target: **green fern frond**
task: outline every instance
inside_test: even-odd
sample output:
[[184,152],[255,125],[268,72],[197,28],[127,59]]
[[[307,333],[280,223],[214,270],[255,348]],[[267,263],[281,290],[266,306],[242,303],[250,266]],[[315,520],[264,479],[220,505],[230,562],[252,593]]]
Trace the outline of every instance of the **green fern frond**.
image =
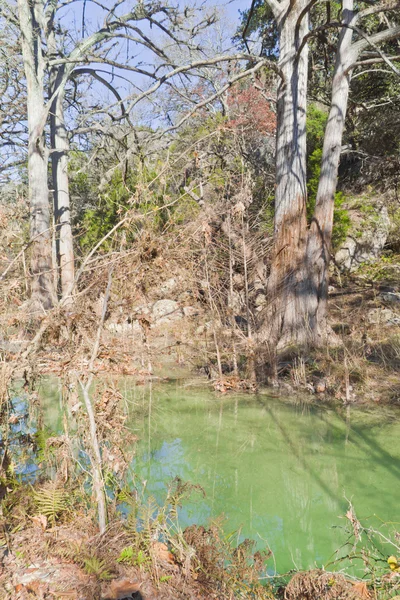
[[117,560],[118,563],[132,563],[133,561],[134,553],[134,549],[132,546],[128,546],[124,548],[123,548]]
[[54,526],[55,522],[66,512],[69,510],[69,498],[64,489],[60,489],[56,484],[52,483],[33,491],[33,496],[36,508],[38,513],[44,515],[48,520],[50,524]]
[[127,519],[125,523],[125,530],[129,538],[132,542],[136,543],[138,536],[138,521],[135,515],[131,513],[129,513]]
[[83,567],[85,571],[88,575],[94,575],[102,580],[108,580],[112,578],[112,574],[108,569],[107,565],[105,561],[95,556],[90,556],[83,559]]
[[139,567],[139,568],[144,566],[150,563],[151,559],[149,555],[144,551],[143,550],[139,550],[136,557],[133,562],[134,565]]
[[129,508],[129,512],[134,514],[136,518],[138,507],[138,500],[136,494],[127,488],[122,488],[118,493],[117,498],[117,502],[126,504]]

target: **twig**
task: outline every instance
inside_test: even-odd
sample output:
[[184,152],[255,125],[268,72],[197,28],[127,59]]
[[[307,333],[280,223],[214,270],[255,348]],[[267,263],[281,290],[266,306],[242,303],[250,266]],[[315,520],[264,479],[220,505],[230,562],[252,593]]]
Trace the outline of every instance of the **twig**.
[[103,327],[111,288],[113,268],[109,270],[108,282],[103,302],[102,312],[92,353],[88,367],[89,374],[85,384],[79,377],[78,380],[81,387],[89,420],[90,439],[92,454],[93,478],[93,486],[96,496],[98,511],[99,530],[101,534],[105,533],[107,521],[107,511],[104,481],[102,473],[102,461],[93,406],[90,397],[89,390],[93,381],[94,373],[94,364],[98,354]]

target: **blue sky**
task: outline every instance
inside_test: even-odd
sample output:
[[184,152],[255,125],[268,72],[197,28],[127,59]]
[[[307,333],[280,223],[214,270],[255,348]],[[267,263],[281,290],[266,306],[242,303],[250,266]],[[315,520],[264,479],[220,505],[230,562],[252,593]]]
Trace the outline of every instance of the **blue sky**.
[[[215,36],[221,43],[216,53],[226,53],[233,49],[232,37],[236,31],[240,21],[240,11],[248,9],[251,5],[251,0],[168,0],[169,4],[173,5],[177,3],[183,8],[190,5],[205,8],[221,7],[221,20],[215,26]],[[85,5],[85,37],[102,27],[106,11],[101,9],[89,0],[86,4],[81,0],[77,0],[60,11],[59,16],[64,24],[69,28],[71,36],[75,43],[79,42],[82,36],[82,13]],[[129,95],[132,99],[138,91],[146,89],[152,85],[153,81],[140,75],[104,65],[97,65],[96,70],[118,90],[124,100]],[[157,59],[154,54],[143,46],[137,46],[119,41],[117,48],[125,48],[121,53],[121,61],[131,65],[136,64],[147,70],[152,70],[154,63]],[[93,105],[98,101],[103,105],[115,104],[115,98],[103,85],[89,77],[84,77],[91,86],[86,92],[88,100],[90,98]],[[145,22],[141,22],[140,27],[149,38],[156,40],[160,32],[156,28],[151,29]],[[121,14],[126,13],[136,4],[137,0],[126,0],[118,7]],[[135,113],[139,120],[142,109],[147,111],[152,99],[138,104]],[[107,8],[115,4],[115,0],[103,0],[103,6]],[[210,29],[210,43],[212,48],[213,30],[213,25]],[[73,110],[68,118],[73,119],[78,116]],[[159,115],[154,113],[154,118],[158,121]],[[169,47],[173,56],[173,48]],[[130,101],[126,100],[127,107]]]
[[217,0],[217,4],[225,5],[229,15],[235,20],[239,21],[239,10],[245,10],[249,8],[251,4],[251,0],[233,0],[227,3],[227,0]]

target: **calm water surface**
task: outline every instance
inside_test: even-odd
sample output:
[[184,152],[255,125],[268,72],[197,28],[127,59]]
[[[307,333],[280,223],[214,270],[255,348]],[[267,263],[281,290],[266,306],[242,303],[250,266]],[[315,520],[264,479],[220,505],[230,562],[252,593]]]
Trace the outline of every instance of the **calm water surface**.
[[[319,407],[263,396],[235,395],[217,398],[212,392],[181,383],[154,385],[150,388],[138,387],[126,380],[122,384],[129,418],[127,424],[139,437],[136,457],[132,466],[138,482],[146,481],[146,491],[162,503],[169,482],[176,476],[201,485],[207,496],[196,495],[180,510],[181,527],[192,523],[205,524],[212,518],[222,514],[226,517],[225,530],[241,529],[241,536],[255,539],[262,548],[266,541],[275,554],[278,571],[326,564],[345,539],[343,516],[351,499],[359,518],[373,522],[399,520],[400,432],[399,411],[379,408]],[[43,390],[48,408],[46,420],[53,428],[57,413],[56,391],[45,386]]]

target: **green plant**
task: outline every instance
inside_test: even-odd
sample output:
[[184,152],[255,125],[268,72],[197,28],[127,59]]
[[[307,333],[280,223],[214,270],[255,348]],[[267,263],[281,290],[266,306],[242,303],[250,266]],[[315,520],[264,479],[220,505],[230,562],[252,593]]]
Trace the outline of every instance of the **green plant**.
[[[308,219],[310,222],[314,214],[316,200],[321,171],[322,149],[325,129],[328,115],[315,105],[311,104],[307,116],[307,145],[309,154],[307,160],[307,187],[308,191],[307,214]],[[334,249],[339,247],[341,243],[345,240],[351,223],[347,209],[343,207],[345,199],[344,195],[340,192],[336,192],[334,200],[334,211],[332,237],[332,245]]]
[[[146,214],[152,213],[147,227],[158,230],[165,224],[169,217],[169,213],[163,206],[168,198],[168,186],[163,186],[159,183],[156,170],[147,168],[142,165],[133,165],[127,174],[123,174],[120,169],[115,170],[111,179],[98,195],[95,206],[91,206],[86,209],[82,217],[83,234],[80,239],[80,245],[85,250],[91,248],[123,218],[131,211],[135,224],[133,228],[127,225],[123,229],[126,242],[133,242],[138,230],[142,228],[142,222]],[[108,251],[113,242],[112,238],[102,245],[103,251]]]
[[118,563],[133,563],[134,552],[134,548],[132,546],[128,546],[124,548],[123,548],[117,560]]
[[149,555],[144,552],[143,550],[139,550],[136,557],[133,561],[133,565],[140,567],[142,567],[150,563],[151,559]]
[[391,577],[391,568],[387,557],[400,554],[398,522],[386,523],[379,519],[370,516],[368,522],[364,523],[359,520],[351,503],[350,503],[345,516],[345,524],[343,528],[347,536],[347,543],[337,551],[337,556],[332,562],[325,565],[323,569],[328,570],[334,563],[335,569],[348,566],[349,563],[361,573],[363,580],[373,591],[372,598],[389,598],[400,593],[400,580],[396,577]]
[[[334,214],[333,219],[332,242],[333,248],[338,248],[345,240],[350,227],[351,221],[347,209],[343,207],[345,198],[342,192],[336,192],[334,199]],[[309,156],[308,167],[309,175],[307,184],[308,190],[307,216],[310,221],[314,214],[316,200],[321,171],[322,149],[318,148]]]
[[182,481],[179,477],[175,477],[169,486],[166,501],[166,505],[169,506],[169,513],[168,517],[173,520],[177,520],[177,511],[178,507],[181,507],[183,501],[189,498],[193,492],[200,492],[205,498],[205,491],[201,486]]
[[91,556],[83,559],[83,568],[88,575],[94,575],[102,580],[109,580],[113,577],[105,561],[95,556]]
[[395,255],[383,255],[376,261],[369,263],[362,263],[357,271],[358,276],[369,281],[374,281],[378,282],[383,281],[387,283],[393,281],[394,283],[398,281],[400,269],[399,264],[399,255],[393,254]]
[[332,231],[332,245],[334,249],[339,247],[345,240],[349,231],[351,224],[351,220],[347,209],[343,207],[344,202],[345,198],[341,191],[335,194],[334,205],[333,230]]
[[309,104],[307,115],[307,122],[306,126],[307,130],[307,146],[309,158],[311,158],[317,149],[323,150],[322,148],[328,115],[327,110],[323,111],[315,104]]
[[37,430],[34,436],[37,448],[37,459],[39,463],[48,460],[52,456],[54,456],[54,449],[52,446],[48,446],[47,441],[49,438],[57,436],[57,433],[53,431],[46,427]]
[[52,482],[42,487],[33,490],[33,497],[38,514],[44,515],[48,520],[50,524],[54,526],[57,520],[65,513],[69,511],[69,495],[65,490],[58,487],[55,483]]

